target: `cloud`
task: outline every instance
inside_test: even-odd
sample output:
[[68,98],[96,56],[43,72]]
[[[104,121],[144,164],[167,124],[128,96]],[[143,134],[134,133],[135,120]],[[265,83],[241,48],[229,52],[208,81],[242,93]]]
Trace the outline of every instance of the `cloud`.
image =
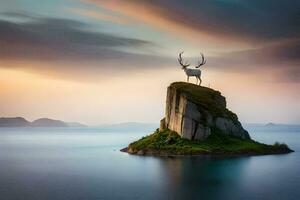
[[213,57],[209,57],[207,64],[210,68],[225,72],[246,73],[252,74],[256,73],[266,77],[270,77],[272,81],[281,82],[295,82],[300,83],[300,41],[297,42],[293,41],[280,44],[276,44],[249,50],[237,51],[222,54]]
[[0,57],[3,59],[17,59],[32,60],[36,59],[40,60],[59,59],[66,60],[89,59],[94,59],[98,60],[102,58],[114,59],[123,53],[116,48],[122,47],[125,48],[140,48],[153,45],[151,42],[137,39],[126,38],[107,34],[99,32],[93,32],[86,30],[87,25],[78,21],[62,19],[43,18],[35,21],[20,23],[16,23],[8,21],[0,21],[0,43],[1,47],[0,52]]
[[0,12],[0,16],[15,18],[22,19],[36,19],[36,17],[32,15],[25,12],[19,12],[11,11],[7,11],[5,12]]
[[259,68],[254,66],[256,65],[258,66],[263,65],[276,67],[279,64],[289,64],[291,65],[300,63],[300,40],[296,41],[293,41],[265,46],[254,49],[238,51],[234,51],[229,53],[220,54],[217,58],[222,59],[228,62],[223,62],[218,60],[213,64],[218,65],[226,65],[230,64],[238,66],[239,65],[252,65],[253,70]]
[[[294,37],[299,38],[300,26],[299,16],[300,10],[300,2],[296,0],[288,0],[284,1],[278,0],[247,0],[243,1],[225,0],[220,1],[198,0],[183,1],[179,0],[157,0],[147,1],[125,0],[113,0],[109,1],[97,0],[87,0],[93,2],[100,6],[128,15],[137,19],[142,20],[155,26],[168,28],[175,27],[172,31],[183,32],[189,29],[201,33],[205,33],[216,37],[229,38],[232,40],[236,40],[252,42],[271,41]],[[136,12],[138,10],[143,12]]]
[[[32,17],[27,14],[8,13],[5,15],[20,17],[26,17],[31,20],[20,22],[5,20],[0,20],[0,57],[1,61],[16,61],[41,62],[48,63],[43,65],[35,64],[21,66],[24,68],[34,68],[35,71],[50,71],[67,74],[72,73],[93,75],[94,73],[103,74],[101,73],[120,74],[137,71],[158,69],[166,67],[177,66],[176,59],[157,55],[150,55],[137,52],[141,50],[156,47],[155,43],[144,40],[124,37],[101,32],[91,31],[91,27],[87,24],[75,20],[52,18],[43,18],[39,16]],[[245,37],[250,38],[256,41],[262,41],[258,47],[247,50],[230,52],[208,57],[207,65],[213,69],[224,71],[239,72],[243,73],[248,72],[255,72],[263,70],[270,70],[270,73],[277,73],[276,77],[282,81],[297,82],[299,76],[300,56],[300,40],[297,36],[298,32],[294,32],[290,30],[298,29],[299,18],[291,18],[292,14],[288,15],[283,13],[283,21],[290,21],[288,25],[282,27],[283,31],[277,33],[277,25],[263,31],[258,31],[264,26],[262,22],[257,21],[257,30],[247,33]],[[153,19],[164,18],[165,22],[183,24],[199,31],[206,31],[212,34],[225,34],[232,35],[243,34],[242,28],[238,25],[247,23],[247,18],[240,22],[227,19],[225,14],[218,22],[210,21],[211,15],[209,11],[215,10],[211,8],[205,12],[208,16],[207,18],[203,17],[210,26],[218,27],[218,29],[212,29],[206,26],[201,30],[200,29],[201,20],[197,21],[198,13],[192,13],[191,2],[198,6],[197,2],[192,1],[182,6],[177,1],[166,11],[169,1],[161,2],[161,8],[158,8],[157,2],[159,1],[154,0],[152,4],[148,7],[146,2],[140,3],[142,1],[130,1],[129,8],[131,4],[140,6],[147,11],[149,9],[156,11],[152,13],[142,11],[140,12],[149,16],[157,14]],[[254,9],[252,3],[250,6],[236,4],[243,7],[247,6],[251,10],[263,10],[259,8]],[[131,10],[123,4],[116,4],[123,9]],[[208,2],[200,1],[204,5],[208,6]],[[277,16],[277,9],[273,8],[276,12],[272,15]],[[269,12],[264,14],[268,16],[273,14]],[[270,17],[266,17],[262,21],[266,21]],[[247,26],[253,26],[251,21]],[[230,27],[231,31],[227,30],[226,26]],[[242,14],[237,13],[237,18]],[[210,6],[214,7],[217,5],[213,4]],[[282,6],[284,10],[285,2]],[[177,17],[182,19],[175,20]],[[191,25],[197,23],[194,27]],[[285,20],[289,18],[293,20]],[[221,24],[219,28],[217,24]],[[270,33],[274,31],[273,35]]]
[[[192,0],[188,1],[174,0],[157,0],[147,1],[125,0],[113,0],[109,1],[99,0],[86,0],[93,2],[99,6],[139,20],[161,29],[172,33],[176,33],[184,38],[190,39],[203,45],[209,43],[213,46],[216,44],[222,44],[223,48],[215,49],[220,54],[208,57],[207,65],[213,69],[224,71],[247,73],[254,73],[267,72],[275,77],[275,81],[281,81],[298,82],[300,78],[300,2],[296,0],[246,0],[242,1],[230,0],[211,1],[207,0]],[[241,46],[241,50],[227,51],[237,43]],[[248,44],[248,50],[242,44]],[[141,12],[134,12],[137,10]]]
[[[29,21],[23,22],[16,22],[5,20],[0,20],[0,67],[15,67],[22,68],[39,73],[64,77],[68,76],[72,79],[72,76],[77,78],[81,75],[86,75],[87,79],[95,74],[99,75],[110,74],[118,75],[131,72],[165,67],[172,63],[171,59],[163,56],[146,54],[140,53],[145,49],[157,46],[153,42],[137,39],[118,36],[101,32],[96,32],[90,31],[89,25],[75,20],[51,18],[44,18],[36,17]],[[8,63],[19,63],[17,64],[6,64]]]
[[278,80],[282,81],[283,82],[298,83],[300,83],[300,72],[299,67],[286,71],[284,74],[278,75]]
[[73,12],[81,15],[90,17],[99,19],[105,21],[107,21],[119,24],[128,24],[132,21],[123,16],[119,16],[111,14],[107,14],[102,12],[100,12],[93,10],[78,8],[70,8],[66,10],[72,12]]

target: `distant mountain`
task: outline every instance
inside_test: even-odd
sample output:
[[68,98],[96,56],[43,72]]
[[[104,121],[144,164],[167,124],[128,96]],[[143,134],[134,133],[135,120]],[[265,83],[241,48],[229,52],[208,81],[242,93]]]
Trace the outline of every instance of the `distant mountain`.
[[68,127],[68,124],[64,122],[59,120],[55,120],[47,118],[41,118],[36,120],[31,123],[31,126],[38,127]]
[[298,124],[283,124],[269,123],[265,124],[261,123],[247,123],[249,124],[244,124],[244,127],[249,131],[285,131],[289,132],[294,131],[299,131],[300,129],[300,125]]
[[21,117],[8,118],[2,117],[4,118],[0,118],[0,127],[23,127],[30,126],[31,124],[30,122],[25,119]]
[[276,124],[271,122],[266,124],[264,125],[266,126],[275,126],[280,124]]
[[70,127],[87,127],[89,126],[76,122],[64,122]]
[[85,125],[75,122],[70,122],[70,123],[59,120],[57,120],[46,118],[42,118],[35,120],[32,122],[30,122],[24,118],[20,117],[15,117],[13,118],[0,118],[0,127],[85,127]]

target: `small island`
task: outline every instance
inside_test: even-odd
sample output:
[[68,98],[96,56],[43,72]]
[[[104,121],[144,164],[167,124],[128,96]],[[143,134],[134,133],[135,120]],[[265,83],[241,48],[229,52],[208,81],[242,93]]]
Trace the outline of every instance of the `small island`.
[[167,94],[165,116],[161,121],[160,128],[150,135],[144,137],[139,140],[132,143],[121,151],[132,154],[145,155],[237,155],[256,155],[279,154],[294,152],[286,144],[282,144],[277,142],[273,145],[268,145],[252,140],[250,136],[240,123],[236,114],[226,108],[226,99],[221,93],[210,88],[200,86],[189,83],[181,82],[175,82],[168,87]]

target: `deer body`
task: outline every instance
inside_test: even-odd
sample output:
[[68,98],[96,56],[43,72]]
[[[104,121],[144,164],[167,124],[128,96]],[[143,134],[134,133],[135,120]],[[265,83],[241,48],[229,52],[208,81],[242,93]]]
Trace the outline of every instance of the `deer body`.
[[202,82],[201,75],[201,70],[197,69],[187,69],[189,68],[185,69],[184,70],[187,76],[187,82],[189,82],[189,77],[194,76],[195,76],[197,81],[196,83],[197,85],[198,81],[199,79],[199,84],[200,86]]
[[[183,52],[179,54],[179,56],[178,60],[183,69],[187,76],[187,82],[189,82],[189,77],[193,76],[196,77],[197,82],[195,83],[197,84],[199,79],[199,84],[200,86],[202,82],[201,77],[201,70],[199,69],[191,69],[187,67],[191,64],[185,63],[183,63],[182,54]],[[202,62],[199,61],[198,65],[194,67],[198,68],[206,63],[206,59],[205,61],[203,54],[201,54],[202,60]]]
[[200,76],[201,78],[201,70],[199,69],[192,69],[186,68],[188,69],[184,69],[185,72],[187,76]]

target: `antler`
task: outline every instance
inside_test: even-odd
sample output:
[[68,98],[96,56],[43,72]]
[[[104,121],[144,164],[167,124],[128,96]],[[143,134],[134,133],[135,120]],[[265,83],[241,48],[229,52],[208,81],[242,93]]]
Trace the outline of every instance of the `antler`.
[[198,64],[197,66],[194,67],[198,68],[206,63],[206,61],[204,57],[203,53],[200,53],[202,59],[201,63],[199,59]]
[[184,68],[188,68],[187,67],[191,65],[187,62],[183,63],[183,61],[182,54],[185,52],[181,52],[179,55],[178,61],[180,65]]

